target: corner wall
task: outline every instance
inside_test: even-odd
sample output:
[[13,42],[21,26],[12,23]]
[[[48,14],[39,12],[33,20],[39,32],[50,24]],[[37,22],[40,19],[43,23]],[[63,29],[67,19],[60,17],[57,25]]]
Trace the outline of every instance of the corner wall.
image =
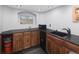
[[30,28],[34,28],[38,27],[38,24],[40,24],[44,23],[43,19],[43,15],[36,13],[35,13],[37,16],[36,20],[36,24],[20,24],[17,13],[18,13],[19,10],[11,8],[4,6],[3,7],[3,16],[2,14],[3,18],[3,22],[2,20],[3,24],[2,28],[3,26],[2,31],[12,30],[17,29],[22,29],[29,28],[30,25],[32,27]]
[[[45,15],[46,15],[45,19],[46,21],[47,27],[55,30],[58,29],[56,30],[67,32],[64,30],[61,29],[63,28],[67,28],[68,26],[71,30],[72,34],[79,35],[79,23],[73,23],[72,20],[72,6],[71,5],[69,6],[68,5],[58,8],[55,9],[50,12],[46,13]],[[49,27],[49,24],[51,24],[51,27]]]

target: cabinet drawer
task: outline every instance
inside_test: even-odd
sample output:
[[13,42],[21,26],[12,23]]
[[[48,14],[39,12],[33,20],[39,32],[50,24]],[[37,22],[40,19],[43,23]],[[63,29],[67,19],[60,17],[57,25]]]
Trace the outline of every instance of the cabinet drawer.
[[28,35],[30,36],[26,36],[25,34],[24,39],[30,38],[32,36]]
[[24,36],[25,34],[26,36],[31,34],[31,32],[24,32]]
[[14,33],[13,36],[19,36],[23,35],[23,33]]

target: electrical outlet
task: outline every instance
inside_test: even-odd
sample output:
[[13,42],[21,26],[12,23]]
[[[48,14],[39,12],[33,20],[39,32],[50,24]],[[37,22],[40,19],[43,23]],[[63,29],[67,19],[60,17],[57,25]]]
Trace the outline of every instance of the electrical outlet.
[[49,24],[49,27],[51,27],[51,24]]

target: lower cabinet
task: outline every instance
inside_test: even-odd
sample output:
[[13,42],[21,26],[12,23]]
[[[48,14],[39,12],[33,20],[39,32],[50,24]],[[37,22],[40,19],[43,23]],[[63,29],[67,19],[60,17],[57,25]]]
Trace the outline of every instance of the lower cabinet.
[[24,44],[24,49],[32,47],[31,46],[31,32],[24,32],[24,40],[23,38]]
[[39,32],[37,31],[32,31],[31,34],[31,43],[32,47],[35,46],[39,45]]
[[13,52],[19,51],[23,49],[24,48],[23,37],[23,33],[14,33],[13,36]]
[[[61,45],[54,42],[52,42],[51,45],[51,53],[54,54],[65,54],[69,53],[69,49],[63,46],[63,44]],[[62,43],[59,41],[58,41],[58,42]]]
[[52,51],[51,47],[52,43],[50,39],[47,39],[46,42],[46,48],[48,53],[51,53],[51,49]]
[[0,34],[0,54],[2,50],[2,46],[1,39],[2,39],[1,36]]
[[13,52],[15,52],[28,48],[35,46],[37,46],[39,43],[39,36],[38,31],[26,31],[28,32],[15,33],[13,35]]
[[47,44],[46,42],[47,48],[47,52],[50,54],[57,54],[62,53],[62,47],[56,44],[56,43],[49,39],[47,39]]
[[50,35],[47,35],[46,45],[47,51],[48,53],[53,54],[64,54],[69,53],[69,49],[65,47],[64,47],[63,43],[64,45],[64,41],[63,41],[60,39]]
[[70,51],[71,50],[63,46],[62,50],[63,48],[62,53],[65,54],[69,54]]

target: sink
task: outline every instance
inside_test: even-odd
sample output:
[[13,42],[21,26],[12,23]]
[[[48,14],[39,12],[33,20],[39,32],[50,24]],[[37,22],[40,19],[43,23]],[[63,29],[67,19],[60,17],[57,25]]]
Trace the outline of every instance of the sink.
[[61,37],[64,37],[68,35],[68,34],[61,32],[57,31],[54,31],[50,33],[57,35]]

